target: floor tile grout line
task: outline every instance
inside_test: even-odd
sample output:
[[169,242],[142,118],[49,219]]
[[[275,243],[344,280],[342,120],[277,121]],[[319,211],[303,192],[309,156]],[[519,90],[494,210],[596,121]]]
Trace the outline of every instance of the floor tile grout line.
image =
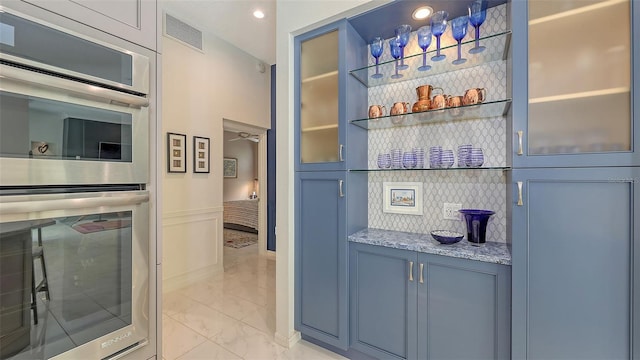
[[[235,298],[241,299],[241,300],[249,302],[255,305],[260,307],[267,308],[267,305],[262,305],[258,303],[252,301],[244,297],[232,294],[224,294],[223,292],[222,296],[231,296]],[[211,308],[212,307],[203,302],[187,294],[182,295],[186,297],[187,297],[191,300],[195,301],[201,304]],[[183,289],[196,285],[197,284],[192,284],[192,285],[182,288]],[[182,289],[178,289],[177,291],[181,290]]]
[[[233,319],[234,320],[239,322],[256,330],[270,338],[273,342],[275,335],[275,330],[270,330],[270,332],[266,332],[263,330],[258,328],[251,324],[244,321],[245,320],[235,318],[218,310],[209,307],[210,309],[218,312]],[[181,324],[192,330],[198,334],[211,341],[216,342],[210,338],[205,334],[202,333],[188,324],[182,321],[171,315],[165,313],[164,315]],[[207,305],[201,304],[205,306]],[[220,345],[222,344],[217,344]]]
[[[173,320],[179,323],[193,331],[204,338],[205,341],[196,345],[183,354],[176,358],[176,360],[180,360],[180,358],[197,347],[203,344],[204,342],[209,341],[219,346],[237,356],[242,359],[245,359],[240,354],[236,353],[230,348],[226,347],[224,343],[221,343],[210,337],[204,334],[193,328],[187,324],[173,317],[174,316],[166,315]],[[275,332],[272,334],[267,333],[241,320],[234,319],[243,325],[248,326],[257,331],[261,334],[266,336],[270,342],[275,344]]]

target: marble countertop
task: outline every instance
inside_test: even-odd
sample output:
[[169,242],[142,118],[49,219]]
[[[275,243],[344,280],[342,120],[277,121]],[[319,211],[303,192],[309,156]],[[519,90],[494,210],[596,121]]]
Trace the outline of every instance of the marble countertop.
[[473,245],[465,239],[457,243],[447,245],[441,244],[432,238],[431,234],[422,234],[396,231],[368,228],[355,233],[348,237],[349,241],[354,242],[420,252],[453,257],[480,261],[506,265],[511,265],[511,251],[506,243],[488,242],[479,245]]

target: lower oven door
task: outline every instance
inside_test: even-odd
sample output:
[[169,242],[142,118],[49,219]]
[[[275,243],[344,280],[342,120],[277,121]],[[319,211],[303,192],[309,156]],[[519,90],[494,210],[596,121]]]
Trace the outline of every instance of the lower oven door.
[[76,193],[40,195],[0,195],[0,359],[104,359],[117,358],[147,344],[149,332],[149,216],[147,191],[116,191],[110,192]]

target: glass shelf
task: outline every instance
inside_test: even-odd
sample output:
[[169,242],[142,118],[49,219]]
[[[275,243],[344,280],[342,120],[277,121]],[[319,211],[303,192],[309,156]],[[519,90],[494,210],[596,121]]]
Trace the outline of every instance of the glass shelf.
[[511,170],[511,167],[484,167],[466,168],[453,167],[449,168],[422,168],[404,169],[406,168],[392,169],[391,168],[385,169],[378,168],[372,169],[349,169],[350,172],[378,172],[401,171],[405,172],[412,171],[470,171],[483,170],[504,171]]
[[441,48],[441,54],[446,54],[446,60],[435,62],[430,59],[436,54],[435,41],[427,52],[427,64],[433,67],[427,71],[421,71],[417,70],[422,64],[422,52],[417,54],[405,57],[404,62],[410,67],[406,70],[401,70],[402,77],[398,79],[392,79],[391,75],[395,73],[395,60],[384,62],[379,64],[379,70],[384,76],[378,79],[371,78],[371,75],[375,73],[375,65],[353,70],[349,73],[367,87],[372,87],[414,79],[477,66],[482,64],[506,59],[510,45],[511,31],[495,34],[480,38],[480,45],[485,46],[485,50],[476,54],[469,54],[468,50],[475,46],[475,39],[462,42],[461,46],[463,57],[468,58],[465,63],[458,65],[453,65],[451,62],[457,58],[457,44],[452,45]]
[[398,115],[387,116],[369,119],[359,119],[350,121],[352,124],[368,130],[407,126],[420,125],[449,121],[457,121],[492,117],[503,116],[509,111],[511,103],[511,99],[489,102],[480,104],[433,110],[421,112]]

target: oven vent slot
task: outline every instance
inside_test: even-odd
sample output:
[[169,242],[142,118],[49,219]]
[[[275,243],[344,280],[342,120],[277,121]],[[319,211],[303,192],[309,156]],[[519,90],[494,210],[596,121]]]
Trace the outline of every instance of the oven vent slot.
[[129,94],[140,97],[146,97],[146,94],[109,85],[81,78],[59,73],[52,71],[43,69],[28,65],[22,64],[17,63],[9,60],[0,59],[0,64],[34,72],[46,75],[55,77],[74,81],[86,84],[104,88]]
[[108,356],[101,359],[102,360],[115,360],[127,355],[135,350],[140,347],[148,344],[148,342],[145,338],[145,340],[137,342],[127,347]]
[[164,34],[169,37],[173,38],[200,51],[203,51],[203,35],[201,31],[174,17],[165,13],[165,21]]

